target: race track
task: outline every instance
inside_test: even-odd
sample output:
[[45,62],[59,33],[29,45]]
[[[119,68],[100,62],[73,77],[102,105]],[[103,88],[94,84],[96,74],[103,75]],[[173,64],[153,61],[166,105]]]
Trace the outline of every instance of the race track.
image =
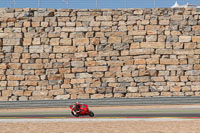
[[[159,118],[164,117],[168,117],[185,118],[200,118],[200,113],[182,113],[178,114],[180,113],[175,114],[171,113],[155,113],[157,114],[153,113],[148,113],[150,114],[97,114],[96,113],[95,118],[148,118],[159,117]],[[74,117],[70,114],[49,114],[37,115],[39,114],[35,115],[26,115],[20,114],[22,115],[0,115],[0,119],[7,118],[34,118],[32,119],[37,118],[72,118]],[[87,118],[90,116],[79,116],[82,118]]]
[[[151,118],[155,117],[156,118],[167,117],[186,118],[200,118],[200,105],[198,106],[184,106],[176,107],[174,106],[169,108],[164,106],[159,108],[155,107],[151,108],[139,107],[140,108],[129,107],[111,108],[105,107],[101,109],[101,107],[97,108],[92,108],[92,110],[95,114],[94,118]],[[11,112],[5,111],[0,111],[0,119],[9,118],[57,118],[73,118],[69,109],[64,108],[61,110],[49,110],[49,111],[44,109],[43,111],[39,110],[36,111],[32,110],[27,112],[27,111],[20,112],[16,111],[15,110]],[[79,116],[82,118],[87,118],[90,116]]]

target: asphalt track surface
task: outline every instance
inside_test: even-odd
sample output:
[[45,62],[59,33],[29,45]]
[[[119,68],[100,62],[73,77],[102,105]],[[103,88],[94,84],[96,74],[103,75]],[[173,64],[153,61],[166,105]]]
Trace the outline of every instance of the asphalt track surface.
[[3,102],[5,101],[0,101],[0,108],[29,108],[34,107],[38,108],[45,107],[43,108],[56,107],[66,107],[75,103],[76,102],[85,103],[89,105],[90,106],[127,106],[146,105],[176,105],[195,104],[200,104],[200,96],[197,96],[193,97],[158,97],[138,98],[115,98],[95,99],[83,99],[75,100],[71,99],[63,100],[48,100],[28,101],[9,101]]
[[[157,108],[157,105],[152,108],[129,108],[131,109],[125,108],[110,109],[108,108],[98,109],[92,108],[95,110],[91,110],[95,113],[95,118],[168,118],[177,118],[200,119],[200,105],[196,106],[192,105],[193,106],[187,105],[186,106],[172,107],[168,108],[164,107]],[[34,112],[35,111],[27,112],[9,112],[3,111],[5,112],[0,112],[0,119],[60,119],[75,118],[75,117],[71,115],[71,113],[69,109],[64,110],[60,111],[48,111]],[[80,116],[80,118],[89,118],[89,116]]]
[[[95,115],[94,119],[95,118],[164,118],[168,117],[179,118],[189,118],[200,119],[200,113],[183,113],[177,114],[179,113],[174,114],[168,113],[161,113],[153,114],[155,113],[148,114],[144,114],[140,113],[142,114],[99,114]],[[7,118],[5,119],[14,118],[30,118],[28,119],[33,118],[31,119],[38,118],[53,118],[51,119],[56,118],[73,118],[73,116],[69,114],[63,115],[64,114],[59,115],[61,114],[46,114],[41,115],[0,115],[0,119],[2,119]],[[80,116],[80,118],[87,118],[90,116]]]
[[[0,108],[4,109],[29,108],[39,108],[44,107],[42,108],[61,107],[66,107],[73,104],[77,101],[88,104],[90,107],[95,106],[124,106],[153,105],[191,105],[200,104],[200,97],[159,97],[155,98],[138,98],[106,99],[97,99],[93,100],[89,99],[77,100],[64,100],[42,101],[26,101],[18,102],[20,101],[14,102],[0,102]],[[200,119],[200,107],[197,108],[195,107],[191,108],[179,109],[176,108],[172,109],[157,109],[131,110],[120,110],[112,112],[97,112],[93,111],[95,114],[95,118],[164,118],[168,117],[181,118],[185,118]],[[57,112],[51,113],[53,112],[33,113],[1,113],[0,111],[0,119],[16,119],[31,118],[35,119],[39,118],[49,118],[53,119],[68,118],[74,118],[69,111],[67,112]],[[90,116],[81,116],[81,118],[87,118]]]

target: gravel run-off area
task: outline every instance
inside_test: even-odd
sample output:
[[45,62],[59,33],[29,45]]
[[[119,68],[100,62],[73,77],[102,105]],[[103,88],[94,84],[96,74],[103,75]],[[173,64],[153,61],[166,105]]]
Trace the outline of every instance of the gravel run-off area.
[[64,121],[64,122],[53,120],[55,121],[38,121],[38,118],[35,122],[33,121],[27,121],[15,122],[15,120],[6,122],[7,121],[1,122],[0,121],[0,125],[1,133],[84,133],[117,133],[199,133],[200,129],[200,120],[175,120],[169,119],[161,120],[137,120],[117,121],[117,119],[114,121],[69,121]]

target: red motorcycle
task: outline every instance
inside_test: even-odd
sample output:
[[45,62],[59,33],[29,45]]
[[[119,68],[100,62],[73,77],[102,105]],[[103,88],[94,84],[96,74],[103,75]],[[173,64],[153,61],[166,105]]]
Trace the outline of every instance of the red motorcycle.
[[76,117],[88,115],[91,117],[94,117],[94,113],[93,112],[89,110],[88,105],[84,104],[80,104],[80,109],[81,110],[77,111],[74,110],[75,106],[76,105],[72,105],[68,107],[71,109],[71,114]]

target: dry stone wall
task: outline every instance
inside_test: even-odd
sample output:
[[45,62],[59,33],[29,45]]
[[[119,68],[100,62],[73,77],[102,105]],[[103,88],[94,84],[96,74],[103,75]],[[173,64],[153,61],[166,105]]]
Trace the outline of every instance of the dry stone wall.
[[114,10],[108,9],[97,10],[47,9],[36,9],[32,8],[16,9],[0,8],[0,15],[0,101],[31,100],[70,99],[119,98],[123,97],[127,98],[138,97],[171,96],[200,96],[200,9],[193,9],[189,8],[183,9],[118,9]]

